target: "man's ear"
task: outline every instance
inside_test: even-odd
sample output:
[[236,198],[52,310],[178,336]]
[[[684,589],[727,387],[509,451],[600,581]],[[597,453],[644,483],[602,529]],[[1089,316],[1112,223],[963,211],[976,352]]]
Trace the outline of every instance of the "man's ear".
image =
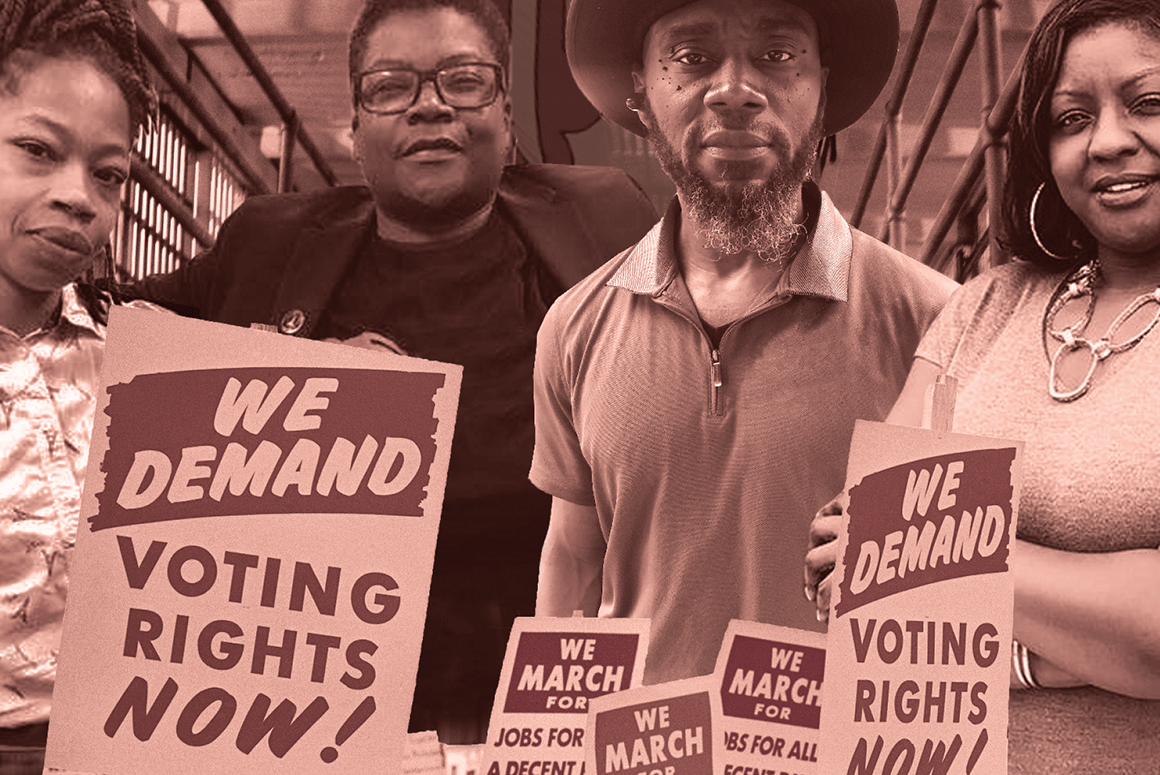
[[631,72],[634,92],[638,94],[642,94],[646,91],[642,73],[635,69]]
[[819,113],[824,119],[826,106],[828,100],[827,83],[829,68],[824,65],[821,69],[821,93],[819,97]]

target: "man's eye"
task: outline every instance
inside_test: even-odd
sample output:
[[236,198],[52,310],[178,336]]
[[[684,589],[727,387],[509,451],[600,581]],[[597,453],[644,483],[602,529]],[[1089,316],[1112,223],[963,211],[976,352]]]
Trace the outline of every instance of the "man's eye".
[[675,62],[691,66],[696,66],[703,65],[709,62],[708,58],[701,54],[694,52],[688,52],[674,57]]
[[794,56],[792,52],[781,50],[776,50],[768,52],[764,55],[763,60],[778,63],[787,62],[794,58]]

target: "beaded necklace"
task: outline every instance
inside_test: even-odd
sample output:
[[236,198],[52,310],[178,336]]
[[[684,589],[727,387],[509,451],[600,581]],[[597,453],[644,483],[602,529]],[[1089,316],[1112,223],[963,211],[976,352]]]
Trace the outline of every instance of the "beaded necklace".
[[[1064,290],[1053,299],[1044,318],[1045,332],[1061,344],[1050,357],[1049,394],[1057,401],[1070,402],[1083,396],[1090,389],[1097,365],[1112,355],[1124,352],[1135,346],[1160,323],[1160,287],[1137,297],[1126,306],[1110,325],[1103,337],[1093,341],[1082,335],[1092,318],[1095,301],[1095,283],[1100,275],[1099,262],[1094,258],[1080,267],[1066,278],[1061,286]],[[1064,355],[1083,347],[1087,347],[1092,358],[1087,372],[1079,386],[1071,390],[1061,390],[1057,388],[1058,367]],[[1157,303],[1157,312],[1145,328],[1127,340],[1115,344],[1112,340],[1123,324],[1147,303]],[[1055,319],[1062,308],[1071,300],[1087,297],[1087,304],[1079,320],[1063,329],[1055,328]]]

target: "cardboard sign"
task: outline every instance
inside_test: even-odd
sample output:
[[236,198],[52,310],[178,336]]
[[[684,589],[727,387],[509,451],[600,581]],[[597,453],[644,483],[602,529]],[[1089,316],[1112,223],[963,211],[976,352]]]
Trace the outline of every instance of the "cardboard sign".
[[826,636],[819,633],[733,619],[729,624],[714,673],[722,707],[721,735],[723,768],[717,768],[726,775],[811,775],[817,772],[820,714],[826,654],[825,647]]
[[849,503],[839,544],[827,645],[820,753],[821,772],[863,775],[935,772],[947,775],[1006,773],[1006,733],[1014,587],[1009,570],[1018,510],[1022,443],[858,421],[853,435],[847,479]]
[[580,775],[584,771],[585,727],[590,703],[597,698],[641,685],[649,633],[648,619],[624,619],[523,617],[516,619],[508,645],[490,723],[482,771],[488,775]]
[[363,773],[395,770],[402,757],[422,633],[460,383],[461,368],[143,311],[113,308],[66,614],[47,756],[48,771],[138,775],[157,773]]
[[716,678],[710,675],[642,687],[592,700],[588,718],[585,773],[603,775],[713,775],[720,755],[716,732],[720,727],[720,703],[716,695]]

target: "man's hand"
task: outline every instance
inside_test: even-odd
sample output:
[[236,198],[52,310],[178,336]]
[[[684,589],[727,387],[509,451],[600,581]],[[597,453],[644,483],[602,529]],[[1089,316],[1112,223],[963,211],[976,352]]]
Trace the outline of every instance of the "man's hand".
[[819,621],[828,623],[830,606],[830,592],[832,584],[832,574],[837,558],[837,539],[842,523],[842,517],[848,502],[847,493],[842,493],[820,509],[811,523],[809,537],[809,547],[805,559],[804,574],[805,596],[817,605],[817,617]]
[[595,507],[576,504],[553,496],[550,519],[541,560],[538,592],[535,612],[537,616],[568,617],[579,609],[587,616],[597,616],[602,596],[603,564],[607,546],[599,521]]

